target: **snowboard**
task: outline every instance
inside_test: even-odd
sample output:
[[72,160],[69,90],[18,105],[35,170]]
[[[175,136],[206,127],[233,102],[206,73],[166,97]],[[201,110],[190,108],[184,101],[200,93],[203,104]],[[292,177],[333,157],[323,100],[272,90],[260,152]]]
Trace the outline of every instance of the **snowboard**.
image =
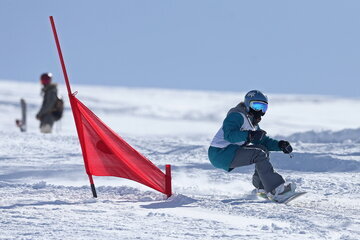
[[308,192],[294,192],[294,193],[286,198],[285,198],[280,201],[274,201],[268,198],[266,194],[264,193],[257,193],[257,196],[261,198],[268,199],[276,203],[282,204],[286,204],[290,202],[307,193]]
[[281,201],[277,201],[277,203],[282,203],[286,204],[294,200],[303,195],[307,193],[308,192],[296,192],[287,198]]
[[20,100],[21,112],[21,119],[16,119],[15,121],[18,128],[19,126],[19,128],[21,132],[25,132],[26,130],[26,103],[24,99],[22,99]]

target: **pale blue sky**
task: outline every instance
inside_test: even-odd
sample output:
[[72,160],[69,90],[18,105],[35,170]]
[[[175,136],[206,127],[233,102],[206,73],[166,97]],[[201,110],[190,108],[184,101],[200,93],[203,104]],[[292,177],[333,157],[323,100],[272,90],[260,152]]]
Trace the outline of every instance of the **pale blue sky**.
[[360,86],[359,80],[360,74],[360,1],[319,1],[315,0],[295,1],[250,1],[173,0],[153,1],[149,0],[85,1],[73,0],[69,1],[39,0],[32,1],[0,0],[0,79],[37,82],[40,74],[47,71],[54,72],[56,82],[64,83],[48,17],[54,15],[71,83],[149,87],[235,91],[247,91],[251,89],[259,89],[265,92],[283,93],[325,94],[357,97]]

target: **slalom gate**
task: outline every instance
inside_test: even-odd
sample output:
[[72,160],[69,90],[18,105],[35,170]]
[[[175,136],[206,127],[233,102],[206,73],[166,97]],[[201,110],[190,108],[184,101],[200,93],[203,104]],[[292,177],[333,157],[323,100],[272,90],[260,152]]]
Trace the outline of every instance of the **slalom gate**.
[[148,159],[133,148],[124,140],[104,123],[88,108],[76,97],[77,92],[72,92],[64,60],[61,49],[60,44],[53,17],[50,15],[50,21],[61,65],[66,85],[72,111],[82,152],[86,172],[89,178],[91,188],[94,197],[97,197],[94,181],[92,176],[111,176],[125,178],[138,182],[165,194],[168,198],[172,195],[171,166],[166,164],[165,174]]

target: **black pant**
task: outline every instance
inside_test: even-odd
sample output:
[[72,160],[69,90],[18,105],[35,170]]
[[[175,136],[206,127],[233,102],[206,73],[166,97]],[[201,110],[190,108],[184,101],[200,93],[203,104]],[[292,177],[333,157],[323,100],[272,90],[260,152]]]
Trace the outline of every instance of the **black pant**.
[[255,172],[253,176],[253,184],[256,188],[265,189],[266,193],[271,191],[280,185],[285,182],[281,175],[275,172],[269,158],[269,151],[264,146],[260,145],[251,145],[239,147],[232,162],[230,167],[234,168],[254,164],[255,164]]

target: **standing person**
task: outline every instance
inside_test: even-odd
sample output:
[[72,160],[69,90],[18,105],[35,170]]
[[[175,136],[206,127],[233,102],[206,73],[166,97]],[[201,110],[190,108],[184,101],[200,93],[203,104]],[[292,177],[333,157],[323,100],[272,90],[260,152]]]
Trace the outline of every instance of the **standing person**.
[[261,92],[257,90],[252,90],[245,95],[245,99],[235,107],[229,110],[222,126],[213,139],[209,148],[208,153],[209,159],[214,167],[223,169],[229,172],[235,168],[253,164],[255,164],[255,170],[252,182],[260,195],[266,195],[270,199],[274,201],[279,201],[294,193],[296,187],[294,183],[286,183],[280,174],[275,172],[269,158],[269,151],[282,151],[287,154],[292,153],[292,148],[289,142],[282,140],[279,141],[266,136],[266,132],[259,127],[259,123],[266,112],[268,107],[268,98]]
[[56,107],[57,99],[58,101],[57,92],[57,85],[56,83],[52,83],[52,74],[50,73],[43,73],[40,77],[40,81],[43,87],[41,91],[43,98],[43,100],[41,108],[37,114],[36,115],[36,119],[40,120],[40,132],[45,133],[51,133],[54,122],[57,120],[53,113]]

